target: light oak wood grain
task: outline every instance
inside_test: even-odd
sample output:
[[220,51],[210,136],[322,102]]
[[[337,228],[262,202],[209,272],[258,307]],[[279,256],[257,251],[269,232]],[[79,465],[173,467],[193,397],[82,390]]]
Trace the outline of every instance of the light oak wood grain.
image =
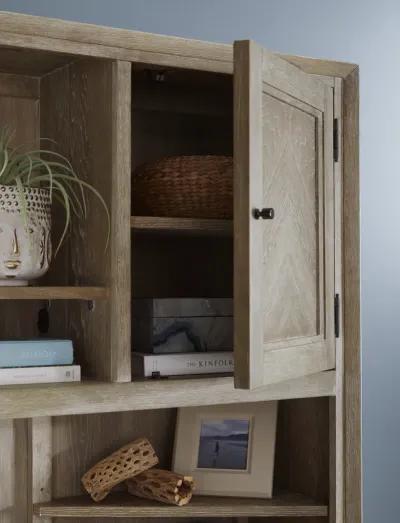
[[[31,76],[31,83],[38,82],[40,77],[56,69],[74,61],[76,58],[71,55],[30,49],[27,48],[22,50],[17,48],[3,47],[0,50],[0,71],[6,73],[18,76],[27,75]],[[51,46],[48,51],[52,51]]]
[[331,60],[325,60],[320,58],[316,58],[284,54],[280,54],[281,57],[300,68],[307,73],[330,77],[345,78],[352,73],[353,70],[357,68],[356,64]]
[[176,234],[203,235],[231,235],[233,228],[232,221],[228,220],[204,219],[186,218],[153,217],[135,216],[131,216],[131,228],[136,231],[157,232],[162,232]]
[[169,506],[159,503],[140,499],[125,493],[111,495],[103,503],[95,504],[86,497],[71,498],[64,500],[54,501],[53,503],[36,505],[35,510],[37,514],[45,516],[84,517],[161,517],[165,518],[174,517],[228,517],[251,516],[325,516],[327,512],[327,506],[316,503],[300,495],[290,494],[277,495],[270,500],[198,496],[194,496],[189,504],[182,507]]
[[343,175],[342,110],[343,95],[342,88],[343,79],[336,78],[334,84],[334,116],[337,120],[338,142],[338,157],[334,165],[335,219],[335,294],[339,294],[339,335],[336,339],[336,396],[330,399],[330,471],[330,523],[342,523],[344,519],[344,438],[343,388],[344,372],[343,321],[343,276],[342,272],[343,258],[342,240],[343,234],[343,198],[342,189]]
[[261,93],[262,77],[262,49],[253,43],[235,43],[234,78],[234,262],[234,319],[235,386],[243,388],[251,388],[263,382],[263,364],[258,360],[258,353],[262,344],[262,325],[261,318],[262,298],[261,293],[253,291],[260,282],[260,275],[252,266],[252,260],[261,259],[262,233],[261,228],[252,228],[251,223],[251,214],[262,191],[262,162],[260,156],[262,148],[261,116],[262,112],[262,97]]
[[[0,523],[27,523],[32,520],[32,475],[30,474],[31,450],[30,421],[26,419],[19,419],[0,424],[0,480],[1,484],[0,495]],[[31,78],[24,76],[0,74],[0,119],[3,125],[7,125],[14,134],[14,145],[25,144],[24,148],[32,149],[38,145],[39,131],[39,81],[35,78]],[[36,337],[38,333],[36,323],[38,310],[44,305],[30,299],[45,299],[39,289],[16,287],[0,287],[0,293],[1,298],[0,331],[1,338],[7,339],[26,337]],[[22,302],[14,301],[15,297],[31,298]]]
[[15,494],[15,465],[14,461],[15,451],[14,440],[15,436],[14,429],[14,421],[12,419],[0,421],[0,438],[1,442],[0,453],[0,475],[2,486],[0,500],[0,523],[17,523],[15,518],[17,509]]
[[[136,62],[171,67],[177,67],[205,71],[227,73],[232,73],[232,62],[218,59],[212,52],[205,57],[189,56],[181,53],[184,48],[190,47],[190,40],[179,39],[178,45],[174,44],[176,51],[171,53],[165,52],[165,48],[161,45],[158,52],[149,51],[144,49],[128,49],[124,47],[115,47],[99,44],[53,38],[46,36],[33,36],[25,34],[8,32],[5,30],[0,32],[0,45],[18,48],[28,48],[40,51],[46,51],[50,50],[58,54],[66,54],[81,57],[93,57]],[[47,59],[40,56],[37,60],[46,63]],[[16,70],[11,67],[11,71],[7,70],[3,72],[12,72]],[[228,54],[232,49],[227,46]],[[197,46],[195,42],[194,46],[195,50]]]
[[[73,338],[77,362],[81,363],[84,376],[117,381],[129,379],[129,343],[130,335],[129,312],[121,314],[120,306],[126,309],[129,305],[129,215],[129,192],[121,194],[121,187],[126,183],[129,190],[130,173],[129,158],[129,125],[129,64],[116,64],[106,61],[82,60],[74,64],[68,65],[45,76],[41,81],[41,133],[57,142],[57,150],[69,158],[80,178],[94,186],[102,195],[110,209],[112,230],[110,244],[106,250],[107,223],[105,214],[92,194],[88,193],[88,212],[84,222],[73,221],[68,241],[60,253],[60,259],[51,267],[47,278],[49,282],[80,285],[104,285],[110,289],[110,301],[97,301],[92,309],[80,303],[68,303],[65,314],[69,337]],[[124,219],[121,225],[120,213]]]
[[29,443],[28,466],[28,476],[29,480],[28,487],[28,505],[29,516],[32,517],[32,523],[51,523],[51,518],[42,519],[32,514],[32,504],[50,501],[52,496],[52,421],[50,417],[39,417],[27,420]]
[[[20,98],[39,99],[39,90],[40,86],[39,79],[29,76],[0,73],[0,96],[9,96],[15,98]],[[1,62],[1,52],[0,54],[0,64]]]
[[75,286],[43,286],[33,286],[29,287],[0,287],[0,300],[89,300],[107,300],[109,297],[109,289],[105,287]]
[[[192,74],[200,80],[199,70],[233,74],[233,46],[188,40],[6,13],[0,13],[0,45],[11,46],[0,51],[0,78],[0,116],[18,127],[17,142],[38,137],[38,76],[47,75],[41,82],[42,130],[59,128],[57,137],[65,144],[70,136],[75,156],[89,162],[82,167],[86,177],[101,172],[114,176],[127,164],[115,162],[115,152],[125,151],[125,162],[129,151],[125,141],[117,141],[129,119],[121,113],[115,118],[114,108],[127,104],[126,94],[129,89],[126,65],[85,59],[89,57],[107,58],[182,69],[178,84],[179,96],[172,94],[165,102],[160,94],[152,107],[148,98],[142,97],[134,110],[136,145],[134,162],[179,147],[180,137],[172,144],[165,144],[162,137],[151,147],[137,140],[144,122],[149,122],[148,133],[151,137],[158,121],[164,133],[178,130],[193,111],[195,94],[185,77],[185,69],[197,70]],[[321,395],[338,396],[331,400],[331,471],[331,518],[339,518],[342,508],[346,523],[361,523],[360,385],[358,139],[358,70],[353,64],[282,55],[280,56],[306,72],[314,75],[329,89],[335,76],[344,79],[343,148],[343,210],[339,209],[335,198],[335,224],[343,212],[343,335],[337,344],[336,371],[268,386],[253,392],[235,390],[231,379],[212,378],[201,380],[177,380],[167,383],[128,383],[124,384],[90,383],[0,389],[0,416],[23,416],[133,409],[219,403]],[[52,305],[51,333],[68,335],[75,330],[80,340],[85,330],[90,341],[88,347],[80,341],[78,353],[91,375],[108,379],[120,371],[112,369],[107,348],[108,334],[94,331],[110,314],[109,303],[99,300],[108,297],[112,272],[122,267],[121,275],[129,264],[129,255],[121,246],[122,260],[101,259],[110,269],[91,273],[77,255],[72,273],[63,270],[70,254],[67,248],[46,282],[66,286],[63,291],[53,290],[53,299],[62,295],[71,283],[88,284],[99,290],[95,310],[89,314],[86,304],[60,301]],[[2,430],[7,447],[1,451],[0,469],[11,473],[2,488],[0,522],[11,523],[24,521],[29,503],[24,497],[29,475],[23,465],[28,447],[29,423],[22,419]],[[163,286],[160,277],[154,286],[150,281],[151,269],[161,266],[155,262],[148,263],[148,275],[145,282],[134,285],[142,293],[153,288],[170,292],[176,282],[182,293],[198,290],[231,291],[228,260],[229,248],[216,249],[210,238],[205,238],[210,247],[208,255],[224,251],[223,262],[228,268],[220,283],[214,279],[214,273],[191,270],[192,279],[200,280],[194,283],[179,279]],[[213,78],[209,75],[205,84],[198,85],[204,96],[192,117],[198,121],[198,129],[216,129],[216,139],[208,132],[208,143],[228,151],[230,117],[225,108],[205,93],[207,82]],[[35,318],[39,304],[32,299],[47,300],[49,288],[42,294],[31,294],[32,302],[2,301],[1,335],[35,335]],[[60,440],[79,447],[79,434],[91,435],[100,427],[98,445],[103,431],[108,434],[108,429],[100,417],[93,423],[83,417],[78,423],[64,422],[57,427]],[[118,342],[113,350],[117,369],[121,369],[130,345],[125,343],[121,353],[118,339],[127,341],[128,314],[124,314],[120,338],[116,328],[114,338]],[[290,406],[289,433],[293,435],[310,413]],[[292,79],[298,72],[276,62],[275,55],[271,60],[274,72],[293,89]],[[326,488],[327,474],[319,464],[318,451],[313,458],[312,473],[302,484],[308,490],[313,483],[313,474],[322,474],[321,488]],[[82,142],[81,128],[90,138],[90,146],[102,151],[101,165],[94,163]],[[91,132],[108,127],[117,133],[103,140]],[[129,233],[129,214],[123,225],[122,235],[113,247],[115,251]],[[102,174],[101,181],[112,203],[118,198]],[[147,234],[141,243],[147,254],[141,257],[142,266],[154,253],[145,245]],[[342,461],[345,468],[343,472],[345,509],[340,502]],[[95,102],[101,96],[100,85],[105,89],[107,102],[104,106]],[[323,417],[327,412],[326,401],[321,400],[325,407],[314,411]],[[303,518],[304,523],[311,521],[328,521],[325,517]],[[300,470],[292,469],[293,481],[301,480]],[[15,448],[19,449],[16,469],[12,468]],[[122,284],[122,276],[112,291],[114,298]],[[340,266],[336,262],[336,292],[338,288]],[[82,127],[74,131],[70,125],[72,118]],[[58,475],[69,469],[66,457]],[[115,93],[116,84],[125,86],[125,92]],[[300,452],[294,448],[295,463],[300,463]],[[336,227],[335,248],[338,260],[338,232]],[[23,488],[15,493],[15,477]],[[194,142],[182,140],[185,147],[192,147]],[[161,418],[153,420],[152,425],[155,431]],[[201,275],[209,277],[208,284],[201,281]],[[340,341],[344,352],[340,363]],[[93,101],[85,99],[87,89]],[[177,248],[176,259],[184,251]],[[305,458],[311,455],[309,448],[304,454]],[[69,97],[72,92],[75,99],[75,105]],[[57,114],[58,123],[50,121]],[[344,446],[344,460],[339,456]],[[130,370],[124,367],[125,379]],[[339,410],[343,400],[343,417]],[[78,455],[86,454],[82,446]],[[62,93],[57,99],[52,93]],[[335,191],[339,190],[336,176]],[[100,107],[100,114],[92,115]],[[92,455],[93,446],[86,456]],[[193,255],[197,252],[192,244]]]
[[32,501],[30,496],[32,484],[30,470],[31,447],[30,428],[29,419],[19,419],[13,421],[13,447],[11,447],[11,455],[13,459],[13,475],[6,480],[11,482],[11,484],[14,488],[14,521],[17,522],[21,521],[24,522],[32,518]]
[[[0,12],[0,42],[5,45],[34,48],[78,55],[95,56],[134,61],[144,63],[232,73],[233,69],[233,49],[231,45],[205,42],[182,38],[148,34],[140,32],[92,25],[20,14]],[[346,77],[355,68],[355,64],[288,55],[280,55],[308,73],[330,76]]]
[[116,384],[97,382],[87,382],[67,384],[0,387],[0,419],[43,416],[58,416],[68,414],[75,414],[168,408],[174,407],[249,402],[301,397],[330,396],[335,395],[335,371],[321,373],[266,386],[251,391],[235,389],[232,378],[226,377],[155,380]]
[[361,495],[362,490],[361,431],[361,388],[360,371],[361,367],[360,352],[360,230],[359,173],[359,80],[358,69],[356,69],[344,79],[343,88],[343,290],[343,329],[344,357],[344,405],[345,425],[344,444],[345,448],[344,459],[346,465],[345,472],[345,523],[355,522],[359,523],[362,519],[362,512]]
[[[234,237],[235,275],[234,283],[235,329],[236,386],[250,388],[304,374],[316,372],[334,367],[333,288],[334,279],[332,141],[333,111],[332,89],[253,43],[235,41],[235,93]],[[266,221],[253,219],[253,209],[275,208],[275,219]]]
[[[63,20],[26,15],[16,15],[12,13],[2,11],[0,15],[0,27],[10,33],[46,36],[57,40],[76,41],[83,43],[128,49],[142,49],[156,53],[160,52],[171,53],[178,51],[184,56],[201,58],[214,51],[216,44],[199,40],[193,40],[177,37],[172,37],[122,29],[113,29],[103,26],[71,22]],[[228,51],[226,58],[229,58],[229,46],[220,46]]]
[[329,414],[328,407],[330,398],[308,398],[280,401],[278,409],[278,421],[276,447],[276,457],[274,473],[274,484],[276,489],[300,493],[323,504],[329,504]]
[[[148,437],[154,448],[160,461],[160,467],[170,468],[171,457],[176,416],[176,408],[137,412],[128,412],[101,414],[64,416],[53,418],[53,495],[55,499],[62,497],[80,495],[84,492],[81,481],[83,474],[99,461],[107,456],[128,442],[144,436]],[[129,518],[118,519],[122,523],[131,523]],[[76,514],[76,523],[81,521]]]
[[108,375],[111,381],[122,382],[131,381],[131,325],[130,320],[131,286],[130,247],[131,235],[130,231],[131,189],[131,124],[130,120],[131,98],[131,64],[127,62],[114,62],[112,68],[112,159],[111,233],[110,304],[110,347],[107,356]]
[[[330,484],[329,486],[329,427],[328,398],[315,398],[283,401],[279,404],[275,469],[274,475],[275,487],[278,491],[282,490],[299,492],[313,499],[321,504],[328,504]],[[299,518],[293,515],[293,517],[275,518],[249,518],[249,523],[328,523],[328,517],[303,517]],[[329,514],[332,509],[329,505]]]
[[[12,83],[16,91],[17,96],[4,94],[0,96],[0,114],[3,125],[6,125],[15,133],[12,145],[16,146],[24,144],[25,148],[32,148],[35,144],[39,136],[38,120],[39,116],[39,101],[35,96],[23,97],[18,96],[22,89],[21,85],[15,82],[13,77]],[[0,77],[0,85],[4,84],[4,92],[9,91],[10,85],[5,85],[4,77]],[[6,83],[10,84],[12,82],[9,76]]]

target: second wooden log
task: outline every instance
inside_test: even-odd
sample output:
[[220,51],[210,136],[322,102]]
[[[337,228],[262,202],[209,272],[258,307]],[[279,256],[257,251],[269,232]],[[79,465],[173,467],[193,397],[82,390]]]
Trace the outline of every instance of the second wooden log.
[[164,503],[181,506],[188,504],[192,497],[194,484],[192,476],[185,476],[166,470],[156,469],[152,468],[126,481],[129,493],[139,497],[156,500]]

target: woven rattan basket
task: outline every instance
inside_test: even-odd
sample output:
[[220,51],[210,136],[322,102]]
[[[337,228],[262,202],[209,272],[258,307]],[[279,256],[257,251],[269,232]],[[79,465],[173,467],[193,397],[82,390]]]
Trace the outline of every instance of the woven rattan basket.
[[143,165],[136,170],[133,177],[133,211],[135,215],[162,216],[196,218],[232,218],[233,212],[233,157],[208,155],[180,156],[164,158],[155,162]]

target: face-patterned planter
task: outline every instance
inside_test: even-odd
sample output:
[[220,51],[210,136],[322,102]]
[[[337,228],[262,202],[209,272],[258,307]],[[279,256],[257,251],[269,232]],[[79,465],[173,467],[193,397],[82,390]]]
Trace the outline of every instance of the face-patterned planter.
[[48,190],[36,188],[24,188],[26,213],[23,212],[21,198],[17,187],[0,185],[0,286],[19,286],[28,285],[29,281],[36,279],[45,274],[49,267],[52,252],[51,243],[51,207],[50,194]]

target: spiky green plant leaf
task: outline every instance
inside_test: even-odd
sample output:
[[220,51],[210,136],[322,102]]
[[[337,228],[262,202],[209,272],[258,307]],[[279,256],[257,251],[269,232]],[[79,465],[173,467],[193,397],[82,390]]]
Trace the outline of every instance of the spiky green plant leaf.
[[[27,204],[24,188],[36,187],[48,190],[51,202],[58,201],[64,209],[65,213],[64,227],[55,252],[56,256],[65,238],[73,215],[78,219],[84,220],[87,215],[87,205],[85,191],[91,192],[97,199],[105,211],[107,221],[106,250],[108,245],[110,236],[110,214],[106,202],[99,192],[90,184],[79,178],[70,161],[60,153],[47,149],[34,149],[23,152],[23,146],[10,147],[10,143],[14,134],[4,127],[0,132],[0,184],[16,186],[18,191],[23,217],[27,223]],[[55,144],[52,139],[43,139]]]

